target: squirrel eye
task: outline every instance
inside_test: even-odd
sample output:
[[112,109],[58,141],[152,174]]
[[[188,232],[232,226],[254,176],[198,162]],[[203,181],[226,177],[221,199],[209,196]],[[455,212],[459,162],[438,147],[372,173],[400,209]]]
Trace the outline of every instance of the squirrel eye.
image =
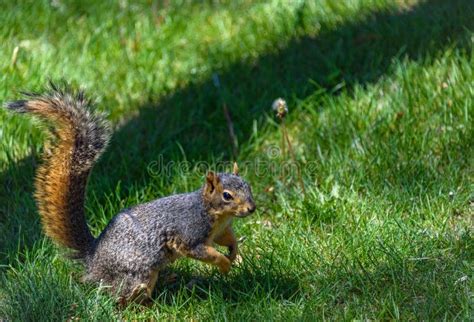
[[229,201],[233,199],[232,195],[230,193],[226,192],[224,192],[223,195],[224,200]]

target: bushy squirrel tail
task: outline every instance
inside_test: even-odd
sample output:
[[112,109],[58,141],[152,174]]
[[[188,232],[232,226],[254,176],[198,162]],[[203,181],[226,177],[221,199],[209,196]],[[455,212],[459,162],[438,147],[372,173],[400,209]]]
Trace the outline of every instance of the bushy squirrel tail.
[[35,183],[35,195],[45,234],[60,244],[77,251],[76,257],[82,258],[88,255],[94,243],[94,239],[86,223],[84,205],[86,187],[90,171],[106,147],[110,137],[109,127],[105,120],[97,114],[92,112],[92,103],[84,95],[82,91],[74,91],[66,84],[58,86],[51,83],[45,94],[25,93],[26,99],[7,103],[5,107],[13,111],[21,113],[31,113],[53,123],[52,131],[53,145],[44,154],[44,161],[37,171]]

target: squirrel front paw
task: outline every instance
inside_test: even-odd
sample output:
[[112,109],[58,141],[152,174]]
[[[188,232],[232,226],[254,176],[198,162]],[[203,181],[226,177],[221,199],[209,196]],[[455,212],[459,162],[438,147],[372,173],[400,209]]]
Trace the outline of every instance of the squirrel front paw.
[[238,245],[228,246],[229,254],[225,256],[232,262],[237,258],[238,250],[237,246]]
[[231,266],[231,262],[229,259],[229,258],[223,256],[220,262],[219,263],[218,268],[219,266],[219,271],[223,274],[228,274],[230,270]]

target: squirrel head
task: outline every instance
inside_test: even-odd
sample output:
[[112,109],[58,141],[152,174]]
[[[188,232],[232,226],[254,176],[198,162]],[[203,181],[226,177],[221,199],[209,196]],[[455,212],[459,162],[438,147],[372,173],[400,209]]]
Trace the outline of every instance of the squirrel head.
[[229,215],[237,217],[246,217],[255,211],[256,207],[249,184],[242,179],[238,174],[238,171],[236,165],[234,165],[234,173],[215,173],[211,171],[207,173],[205,183],[203,189],[203,198],[208,208],[214,213],[220,215]]

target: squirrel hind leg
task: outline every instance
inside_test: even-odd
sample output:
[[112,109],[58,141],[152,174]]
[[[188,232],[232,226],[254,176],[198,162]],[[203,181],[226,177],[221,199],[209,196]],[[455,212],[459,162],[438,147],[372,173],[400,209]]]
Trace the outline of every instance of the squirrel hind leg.
[[118,302],[118,303],[120,307],[124,307],[133,302],[134,303],[147,306],[151,304],[152,302],[150,295],[149,297],[148,285],[144,283],[140,283],[134,287],[128,295],[124,296],[124,295],[119,297]]
[[150,305],[152,302],[152,293],[155,287],[158,278],[159,272],[158,270],[152,270],[145,274],[130,274],[121,281],[122,286],[118,302],[120,306],[125,306],[130,303],[136,303],[142,305]]

